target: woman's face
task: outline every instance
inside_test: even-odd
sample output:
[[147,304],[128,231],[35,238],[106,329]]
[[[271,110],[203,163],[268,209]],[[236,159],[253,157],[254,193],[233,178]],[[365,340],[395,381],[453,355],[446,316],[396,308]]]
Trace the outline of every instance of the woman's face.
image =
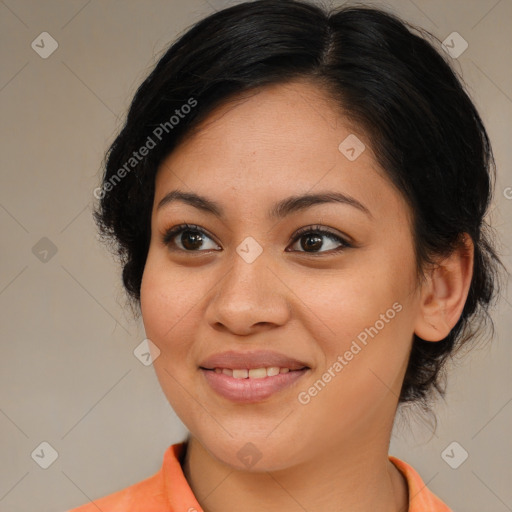
[[[161,350],[153,364],[165,395],[190,432],[217,459],[240,469],[249,468],[245,455],[251,451],[259,459],[256,469],[277,470],[318,456],[367,449],[388,441],[419,311],[412,237],[407,204],[380,170],[363,133],[355,134],[367,147],[362,152],[352,128],[317,87],[302,81],[267,87],[241,101],[221,107],[209,117],[201,130],[178,147],[163,163],[157,173],[150,248],[142,280],[141,307],[147,337]],[[252,372],[247,381],[200,367],[245,368],[251,365],[227,360],[208,365],[206,359],[227,351],[248,354],[249,363],[284,366],[286,362],[253,359],[257,351],[271,351],[298,362],[305,370],[266,376],[272,390]],[[203,202],[173,199],[158,207],[164,197],[175,190],[196,195],[217,206],[217,214]],[[292,199],[313,194],[337,194],[347,200],[323,202]],[[162,241],[167,230],[184,223],[198,226],[167,238],[167,245]]]

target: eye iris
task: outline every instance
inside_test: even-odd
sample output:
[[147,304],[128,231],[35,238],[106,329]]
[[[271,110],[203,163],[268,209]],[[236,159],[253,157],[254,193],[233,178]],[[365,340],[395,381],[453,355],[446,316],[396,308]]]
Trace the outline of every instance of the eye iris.
[[181,238],[181,242],[184,247],[189,250],[199,249],[202,242],[202,236],[196,231],[186,230],[182,232]]
[[[301,245],[304,250],[309,249],[320,249],[322,245],[322,236],[316,234],[303,235],[302,240],[307,240],[307,242],[305,243],[301,242]],[[314,240],[313,242],[311,241]]]

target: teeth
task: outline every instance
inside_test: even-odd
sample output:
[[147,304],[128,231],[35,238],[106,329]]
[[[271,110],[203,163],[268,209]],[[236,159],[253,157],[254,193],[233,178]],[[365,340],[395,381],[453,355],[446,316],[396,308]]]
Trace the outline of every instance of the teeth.
[[243,378],[247,378],[249,375],[249,371],[246,369],[234,369],[233,368],[232,373],[233,378],[241,379]]
[[267,376],[267,372],[266,368],[259,368],[257,369],[249,369],[248,374],[249,378],[255,378],[259,379],[260,378],[264,378]]
[[222,373],[237,379],[242,379],[251,378],[256,379],[275,376],[281,373],[286,373],[290,371],[290,368],[268,367],[269,368],[244,369],[240,369],[214,368],[215,373]]

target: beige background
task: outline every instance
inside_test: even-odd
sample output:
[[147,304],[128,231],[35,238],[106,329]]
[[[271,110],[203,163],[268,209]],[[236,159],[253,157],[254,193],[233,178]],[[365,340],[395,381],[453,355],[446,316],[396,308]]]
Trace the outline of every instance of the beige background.
[[[1,313],[0,402],[0,511],[61,511],[123,488],[158,471],[165,448],[184,438],[186,431],[167,403],[152,370],[133,356],[133,349],[145,338],[141,324],[133,321],[126,309],[117,266],[97,240],[90,210],[104,152],[119,127],[134,91],[169,42],[196,20],[231,3],[211,0],[71,0],[4,0],[0,2],[2,71],[0,80],[2,128],[0,212],[1,238],[0,309]],[[496,339],[474,352],[452,371],[447,402],[436,407],[439,425],[435,434],[421,421],[395,429],[390,452],[415,466],[429,487],[459,512],[504,512],[512,510],[511,437],[505,433],[512,425],[511,346],[512,323],[509,306],[504,300],[495,314]],[[470,45],[455,63],[464,77],[487,126],[495,151],[499,172],[492,221],[501,234],[503,259],[511,269],[512,226],[512,180],[511,129],[512,109],[511,40],[512,2],[508,0],[396,0],[376,3],[429,30],[442,40],[457,30]],[[457,441],[470,455],[458,469],[452,469],[440,455],[451,442]],[[51,56],[44,60],[30,46],[42,31],[50,33],[60,46]],[[45,440],[58,452],[58,459],[45,471],[30,455]],[[44,256],[37,248],[49,246],[48,238],[58,252]]]

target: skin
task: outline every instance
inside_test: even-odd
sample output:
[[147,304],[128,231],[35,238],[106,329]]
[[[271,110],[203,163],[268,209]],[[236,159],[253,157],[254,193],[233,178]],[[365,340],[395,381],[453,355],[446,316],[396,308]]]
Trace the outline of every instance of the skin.
[[[157,174],[151,227],[152,236],[141,288],[141,308],[146,334],[161,351],[153,366],[168,401],[191,433],[183,467],[186,478],[204,510],[208,512],[252,511],[271,509],[283,512],[332,510],[358,512],[406,512],[409,494],[403,476],[387,458],[391,432],[414,332],[433,343],[444,337],[458,320],[467,294],[472,268],[471,243],[445,260],[421,283],[417,281],[409,207],[378,165],[365,134],[349,123],[326,93],[306,80],[266,87],[219,107],[199,128],[166,158]],[[257,404],[236,404],[216,394],[206,382],[198,367],[207,356],[224,351],[270,349],[304,361],[311,369],[294,385]],[[307,405],[297,401],[298,394],[309,389],[366,328],[373,325],[397,302],[402,308]],[[285,197],[333,190],[351,196],[368,208],[370,215],[348,204],[330,203],[316,205],[278,220],[267,218],[267,210]],[[157,210],[161,198],[174,189],[200,194],[220,204],[225,213],[222,219],[177,200]],[[180,233],[168,247],[161,240],[166,230],[182,223],[194,223],[206,231],[200,249],[185,251]],[[354,243],[336,254],[340,242],[323,235],[315,249],[307,251],[307,236],[290,239],[299,228],[319,225]],[[337,148],[349,134],[355,134],[367,147],[355,161],[350,161]],[[253,237],[264,251],[249,264],[235,250],[247,236]],[[255,445],[262,458],[249,468],[236,454],[249,442]]]

